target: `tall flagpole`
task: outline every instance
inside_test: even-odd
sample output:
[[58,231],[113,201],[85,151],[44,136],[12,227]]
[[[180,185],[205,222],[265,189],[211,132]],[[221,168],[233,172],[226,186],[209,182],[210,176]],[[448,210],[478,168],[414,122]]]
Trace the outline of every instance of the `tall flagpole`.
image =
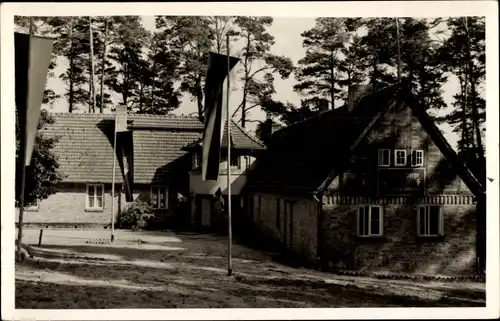
[[231,148],[231,120],[229,106],[230,84],[230,56],[229,39],[229,35],[226,35],[227,39],[226,44],[227,48],[227,90],[226,94],[227,128],[227,177],[228,211],[227,209],[228,217],[228,276],[231,276],[232,272],[232,232],[231,202],[231,164],[230,160]]
[[[24,124],[18,124],[21,128],[21,142],[20,151],[22,156],[20,161],[21,163],[21,185],[19,203],[18,235],[17,252],[19,262],[22,260],[21,253],[22,247],[23,225],[25,184],[26,168],[26,156],[27,135],[28,129],[27,131],[28,116],[26,112],[23,112],[26,114],[24,118]],[[31,55],[31,47],[33,32],[33,19],[31,16],[29,19],[29,33],[28,66],[27,70],[28,70],[26,98],[26,104],[25,108],[27,108],[29,103],[29,74]],[[18,111],[18,115],[21,113]]]
[[113,243],[114,239],[114,228],[115,214],[114,216],[115,208],[115,182],[116,160],[116,152],[117,130],[117,114],[115,109],[115,114],[114,133],[113,154],[113,170],[112,177],[111,208],[111,243]]

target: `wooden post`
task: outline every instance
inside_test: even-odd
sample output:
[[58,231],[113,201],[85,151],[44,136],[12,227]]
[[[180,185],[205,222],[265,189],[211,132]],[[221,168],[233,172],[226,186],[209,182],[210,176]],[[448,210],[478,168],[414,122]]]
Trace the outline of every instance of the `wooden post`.
[[43,229],[40,229],[39,237],[38,246],[39,247],[41,247],[43,234]]
[[96,102],[95,101],[95,92],[94,71],[94,59],[93,40],[92,21],[90,17],[89,18],[89,29],[90,35],[89,33],[90,45],[90,56],[91,70],[91,74],[90,78],[91,84],[90,88],[91,90],[90,94],[92,95],[92,112],[95,113]]

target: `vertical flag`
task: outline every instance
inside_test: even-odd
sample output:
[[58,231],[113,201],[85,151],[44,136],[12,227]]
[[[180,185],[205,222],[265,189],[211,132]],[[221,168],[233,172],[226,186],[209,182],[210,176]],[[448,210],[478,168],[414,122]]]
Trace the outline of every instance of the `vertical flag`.
[[30,165],[31,159],[40,113],[49,68],[53,45],[53,39],[44,37],[35,36],[31,36],[27,34],[15,33],[14,41],[15,43],[15,100],[18,111],[19,123],[21,130],[22,139],[24,148],[25,158],[25,166]]
[[227,107],[224,99],[226,89],[223,85],[228,73],[239,61],[239,58],[233,57],[229,57],[229,64],[228,61],[228,56],[214,53],[210,53],[205,88],[205,110],[204,117],[205,127],[203,143],[202,164],[202,180],[217,180],[219,172],[220,150],[222,142],[224,125]]
[[132,131],[127,130],[127,108],[125,104],[121,104],[116,107],[116,116],[115,121],[117,148],[117,155],[122,173],[124,184],[125,194],[127,203],[133,201],[132,191],[133,189],[133,168],[132,164],[133,158],[133,150],[132,145],[133,141],[132,136]]

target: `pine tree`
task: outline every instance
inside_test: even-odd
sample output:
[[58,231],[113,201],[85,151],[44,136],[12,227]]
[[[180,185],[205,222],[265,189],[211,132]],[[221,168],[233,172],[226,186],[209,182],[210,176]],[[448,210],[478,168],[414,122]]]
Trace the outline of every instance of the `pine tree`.
[[236,31],[243,42],[243,48],[241,54],[242,58],[243,76],[241,76],[243,96],[241,103],[235,111],[233,117],[239,110],[241,113],[240,124],[245,127],[248,115],[251,110],[262,106],[263,102],[270,99],[275,92],[274,83],[274,74],[279,74],[282,79],[287,79],[290,75],[294,68],[291,59],[283,56],[274,55],[270,52],[271,47],[274,43],[274,36],[267,32],[267,28],[273,24],[273,18],[269,17],[261,17],[239,16],[233,21],[237,27]]

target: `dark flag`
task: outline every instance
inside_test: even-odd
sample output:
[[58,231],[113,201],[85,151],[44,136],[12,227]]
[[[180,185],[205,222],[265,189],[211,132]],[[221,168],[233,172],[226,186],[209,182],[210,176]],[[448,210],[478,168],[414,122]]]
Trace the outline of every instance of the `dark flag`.
[[208,68],[205,86],[205,108],[204,117],[205,127],[203,144],[202,165],[202,180],[217,180],[219,172],[220,152],[223,134],[224,123],[228,106],[226,106],[226,86],[224,86],[224,81],[231,70],[238,62],[239,58],[229,56],[229,67],[228,64],[228,56],[214,53],[210,53]]
[[53,45],[53,39],[44,37],[34,36],[28,34],[14,33],[15,51],[14,55],[15,63],[15,99],[18,112],[22,148],[21,153],[24,153],[25,162],[24,166],[30,165],[31,158],[44,94],[51,57]]
[[127,107],[124,105],[120,105],[116,107],[115,129],[117,137],[116,138],[117,146],[116,151],[122,174],[126,200],[128,202],[133,202],[133,138],[132,131],[127,130]]

